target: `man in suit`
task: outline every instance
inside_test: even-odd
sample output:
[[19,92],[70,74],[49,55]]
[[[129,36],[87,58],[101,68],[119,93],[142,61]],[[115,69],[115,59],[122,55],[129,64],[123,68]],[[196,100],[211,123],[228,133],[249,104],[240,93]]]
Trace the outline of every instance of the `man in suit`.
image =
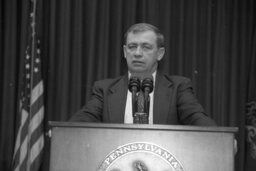
[[214,126],[217,124],[209,117],[208,117],[201,105],[200,105],[193,92],[191,81],[187,78],[179,76],[171,76],[160,73],[157,69],[158,67],[158,63],[163,57],[165,52],[164,43],[164,36],[160,33],[159,29],[152,25],[145,23],[140,23],[131,26],[125,34],[125,45],[123,45],[124,56],[127,62],[128,70],[127,74],[118,78],[96,81],[93,87],[92,97],[83,108],[74,115],[69,121],[92,122],[123,123],[133,123],[132,108],[132,96],[128,89],[128,81],[130,76],[134,74],[149,74],[153,76],[154,88],[153,92],[150,95],[149,120],[149,124],[171,124],[175,125],[179,124],[194,125]]

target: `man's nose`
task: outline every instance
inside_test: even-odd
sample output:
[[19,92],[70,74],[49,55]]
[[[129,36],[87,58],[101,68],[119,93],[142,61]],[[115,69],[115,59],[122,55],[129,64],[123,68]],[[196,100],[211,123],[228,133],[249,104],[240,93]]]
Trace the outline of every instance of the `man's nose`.
[[141,47],[139,45],[136,49],[135,54],[135,56],[139,57],[142,56],[143,53]]

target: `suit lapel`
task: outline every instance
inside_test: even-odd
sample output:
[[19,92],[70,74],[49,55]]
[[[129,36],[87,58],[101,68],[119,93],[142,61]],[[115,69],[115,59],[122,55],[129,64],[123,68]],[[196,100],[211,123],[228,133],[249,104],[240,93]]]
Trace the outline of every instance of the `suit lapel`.
[[172,84],[171,82],[167,80],[164,76],[157,72],[156,81],[154,96],[153,121],[154,124],[162,124],[167,123],[168,116],[170,103],[170,98],[172,93],[172,89],[170,88]]
[[128,82],[128,75],[126,74],[125,76],[121,78],[118,82],[111,87],[109,91],[108,101],[108,105],[109,115],[110,122],[115,123],[123,123],[124,121],[124,114],[126,102],[127,97],[127,93],[128,89],[127,90]]

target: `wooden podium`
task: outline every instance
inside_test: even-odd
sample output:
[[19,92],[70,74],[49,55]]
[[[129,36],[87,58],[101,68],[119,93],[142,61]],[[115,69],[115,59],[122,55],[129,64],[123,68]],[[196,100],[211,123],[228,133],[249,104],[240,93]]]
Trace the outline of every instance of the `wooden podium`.
[[49,122],[52,129],[50,164],[50,171],[138,171],[214,171],[234,171],[234,162],[235,150],[234,135],[239,129],[232,127],[206,127],[184,126],[160,125],[105,124],[99,123],[82,123],[60,122]]

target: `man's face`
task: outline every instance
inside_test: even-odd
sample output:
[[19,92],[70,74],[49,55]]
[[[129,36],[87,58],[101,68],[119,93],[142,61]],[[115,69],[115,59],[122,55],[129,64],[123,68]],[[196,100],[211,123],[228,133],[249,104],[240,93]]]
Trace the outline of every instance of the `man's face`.
[[127,62],[128,68],[131,73],[152,73],[157,69],[158,63],[162,58],[165,52],[164,48],[158,48],[157,43],[157,39],[156,34],[152,31],[145,31],[143,32],[134,33],[130,32],[127,36],[126,45],[123,46],[124,53],[124,57],[125,57]]

